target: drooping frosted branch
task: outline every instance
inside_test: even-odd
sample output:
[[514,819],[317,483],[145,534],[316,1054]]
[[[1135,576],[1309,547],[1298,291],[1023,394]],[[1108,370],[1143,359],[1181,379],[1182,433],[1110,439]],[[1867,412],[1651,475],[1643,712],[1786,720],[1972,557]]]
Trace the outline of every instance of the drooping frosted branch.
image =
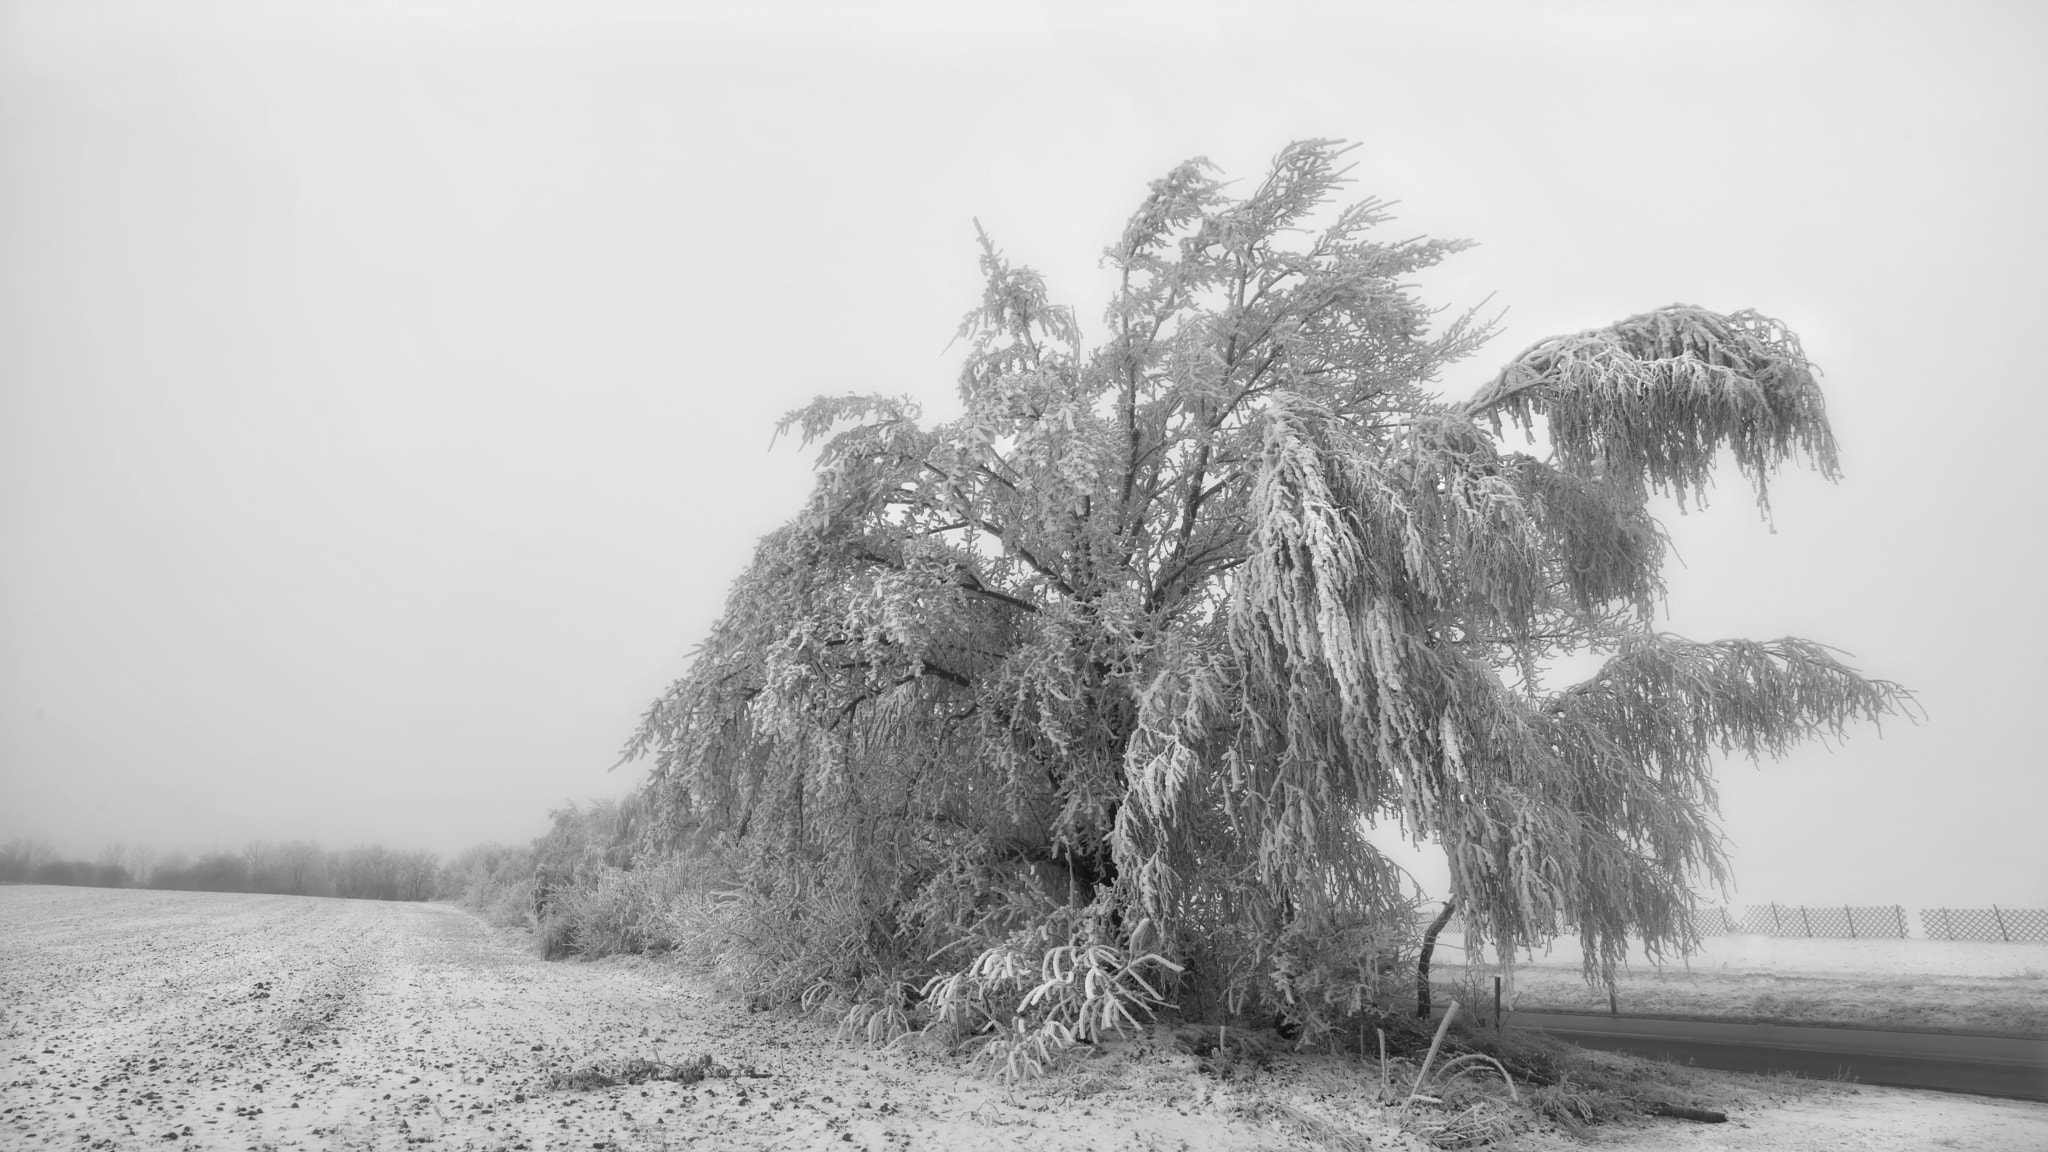
[[1672,492],[1680,501],[1699,497],[1710,481],[1716,453],[1725,445],[1755,489],[1760,507],[1768,509],[1768,478],[1784,461],[1802,458],[1832,479],[1837,473],[1836,449],[1814,373],[1795,336],[1779,322],[1748,310],[1724,316],[1690,305],[1675,305],[1627,318],[1609,327],[1543,341],[1517,357],[1463,409],[1469,417],[1510,418],[1526,427],[1543,417],[1563,468],[1617,485]]

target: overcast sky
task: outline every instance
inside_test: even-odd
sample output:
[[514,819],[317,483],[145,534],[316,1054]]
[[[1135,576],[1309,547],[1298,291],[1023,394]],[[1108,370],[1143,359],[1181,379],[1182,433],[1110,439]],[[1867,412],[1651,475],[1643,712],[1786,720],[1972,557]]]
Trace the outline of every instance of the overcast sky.
[[2048,905],[2048,755],[2043,752],[2043,317],[2048,315],[2048,9],[2034,4],[1335,5],[700,7],[645,3],[97,4],[0,4],[0,836],[41,836],[78,855],[115,840],[194,850],[264,838],[452,849],[538,834],[551,806],[625,791],[639,770],[608,771],[644,707],[685,665],[756,539],[795,511],[809,484],[807,455],[769,440],[774,418],[818,392],[907,391],[946,416],[962,349],[946,345],[977,293],[973,219],[1090,320],[1105,300],[1098,257],[1155,176],[1197,154],[1248,180],[1291,138],[1356,139],[1357,192],[1401,200],[1393,232],[1481,240],[1424,282],[1436,302],[1510,308],[1497,343],[1444,381],[1464,395],[1526,343],[1676,301],[1782,317],[1821,366],[1846,478],[1785,477],[1771,532],[1731,471],[1707,513],[1677,517],[1668,630],[1694,637],[1808,635],[1919,691],[1930,718],[1722,776],[1739,902]]

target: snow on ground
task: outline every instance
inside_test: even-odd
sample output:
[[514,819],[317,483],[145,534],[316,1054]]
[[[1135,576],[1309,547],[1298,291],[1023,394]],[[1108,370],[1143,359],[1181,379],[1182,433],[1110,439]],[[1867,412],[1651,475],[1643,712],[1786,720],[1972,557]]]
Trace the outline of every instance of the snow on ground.
[[[1700,970],[1767,971],[1789,974],[1842,974],[1929,975],[1991,979],[2048,975],[2048,943],[2017,943],[1883,939],[1790,938],[1755,935],[1705,936],[1701,948],[1688,958],[1665,956],[1665,965]],[[1583,955],[1578,936],[1560,936],[1550,947],[1523,953],[1517,967],[1580,969]],[[1438,945],[1452,959],[1464,957],[1464,937],[1445,932]],[[1631,951],[1628,963],[1632,967],[1654,968],[1656,964],[1639,946]],[[1479,958],[1490,963],[1498,952],[1487,952]]]
[[1559,1137],[1526,1138],[1513,1152],[1581,1152],[1588,1147],[1643,1152],[1896,1152],[1903,1150],[1952,1150],[1956,1152],[2037,1152],[2048,1147],[2048,1104],[1905,1090],[1854,1087],[1838,1093],[1794,1101],[1752,1117],[1734,1117],[1726,1124],[1667,1123],[1656,1127],[1594,1130],[1576,1144]]
[[[1910,1029],[1929,1029],[2048,1036],[2048,945],[1891,939],[1818,939],[1742,935],[1709,937],[1690,958],[1669,957],[1660,965],[1636,948],[1617,980],[1615,1004],[1623,1013]],[[1607,991],[1584,983],[1580,942],[1570,935],[1518,958],[1507,995],[1509,1008],[1608,1011]],[[1493,965],[1465,966],[1463,938],[1447,935],[1437,978],[1485,1004],[1489,999]]]
[[[1169,1043],[1107,1046],[1065,1074],[1011,1094],[948,1056],[841,1044],[816,1018],[753,1012],[666,964],[621,957],[593,963],[541,961],[462,911],[445,906],[289,897],[33,887],[0,887],[0,1148],[131,1148],[357,1152],[429,1145],[437,1150],[900,1149],[1228,1150],[1308,1146],[1289,1133],[1301,1115],[1344,1125],[1374,1148],[1422,1149],[1368,1103],[1356,1062],[1334,1059],[1285,1085],[1218,1081]],[[681,1060],[707,1053],[732,1075],[582,1089],[558,1086],[550,1077],[609,1059]]]
[[[545,963],[464,913],[442,906],[217,894],[0,887],[0,1147],[360,1151],[429,1146],[438,1150],[873,1149],[1073,1149],[1216,1150],[1421,1147],[1376,1100],[1377,1080],[1350,1058],[1285,1056],[1255,1075],[1218,1078],[1162,1039],[1105,1046],[1058,1076],[1008,1092],[963,1068],[957,1057],[841,1044],[817,1019],[749,1011],[672,966],[645,960]],[[2048,1148],[2048,1106],[1802,1081],[1741,1078],[1728,1125],[1650,1119],[1590,1131],[1590,1144],[1623,1149],[1807,1150],[1942,1147],[1970,1150]],[[556,1086],[550,1077],[607,1057],[676,1060],[702,1052],[735,1073],[694,1083],[656,1082],[580,1090]],[[1559,1132],[1530,1129],[1494,1146],[1512,1152],[1559,1152],[1584,1146]]]

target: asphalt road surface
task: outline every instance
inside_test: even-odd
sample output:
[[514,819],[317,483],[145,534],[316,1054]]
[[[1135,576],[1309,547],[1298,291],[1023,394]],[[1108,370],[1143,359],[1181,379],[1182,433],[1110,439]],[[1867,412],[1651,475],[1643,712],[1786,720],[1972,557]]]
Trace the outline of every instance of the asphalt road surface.
[[1523,1011],[1510,1017],[1510,1026],[1537,1029],[1584,1046],[1713,1068],[1751,1072],[1788,1071],[1819,1078],[1848,1078],[1862,1083],[1932,1089],[2048,1101],[2048,1040],[1964,1034],[1903,1032],[1796,1025],[1757,1024]]

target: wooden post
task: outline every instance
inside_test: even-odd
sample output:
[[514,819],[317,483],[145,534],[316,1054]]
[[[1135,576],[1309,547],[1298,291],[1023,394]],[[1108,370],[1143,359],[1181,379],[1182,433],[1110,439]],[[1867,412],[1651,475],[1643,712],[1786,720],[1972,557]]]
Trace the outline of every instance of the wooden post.
[[1992,907],[1996,921],[2000,931],[2002,940],[2006,942],[2010,942],[2010,937],[1998,906],[1994,903]]
[[1810,923],[1807,916],[1807,910],[1805,906],[1800,906],[1801,920],[1805,936],[1810,938],[1812,934]]
[[1894,906],[1899,939],[1909,938],[1907,921],[1904,912],[1903,906]]
[[1851,938],[1857,938],[1857,933],[1853,913],[1853,909],[1849,906],[1845,905],[1845,913],[1848,918]]
[[1783,936],[1782,923],[1779,914],[1778,907],[1774,902],[1770,906],[1774,927],[1772,934],[1775,936]]

